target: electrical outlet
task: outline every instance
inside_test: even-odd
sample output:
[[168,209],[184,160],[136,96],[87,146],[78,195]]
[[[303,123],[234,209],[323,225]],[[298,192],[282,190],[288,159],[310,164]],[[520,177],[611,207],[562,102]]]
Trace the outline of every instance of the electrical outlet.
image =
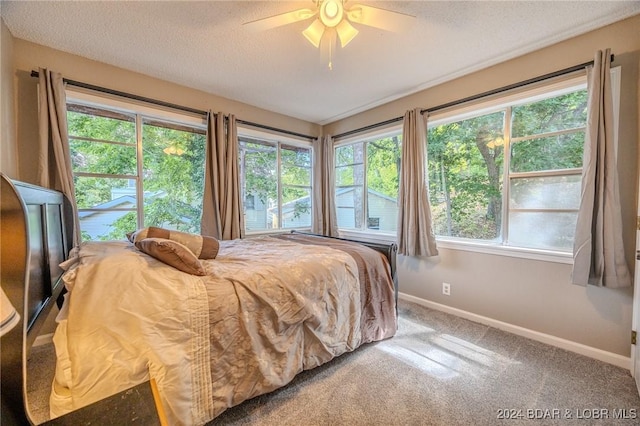
[[450,293],[451,287],[449,283],[444,283],[443,281],[442,286],[442,293],[445,295],[450,296]]

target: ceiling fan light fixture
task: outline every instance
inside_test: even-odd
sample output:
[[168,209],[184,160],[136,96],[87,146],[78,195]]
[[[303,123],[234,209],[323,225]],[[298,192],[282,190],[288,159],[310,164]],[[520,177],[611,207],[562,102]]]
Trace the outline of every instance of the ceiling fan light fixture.
[[344,9],[341,0],[324,0],[320,6],[320,18],[323,24],[328,27],[334,27],[338,25],[343,19],[344,13]]
[[359,32],[356,28],[351,25],[347,20],[344,20],[338,24],[336,28],[336,32],[337,32],[341,42],[341,47],[343,48],[352,40],[354,39]]
[[306,29],[303,31],[303,35],[306,37],[309,42],[313,44],[316,48],[320,48],[320,42],[325,30],[325,26],[319,17]]
[[[336,36],[340,39],[342,49],[346,46],[360,33],[352,24],[369,26],[389,31],[400,31],[415,21],[415,16],[371,6],[367,6],[360,4],[353,4],[348,0],[313,0],[315,9],[300,9],[244,23],[247,28],[257,30],[263,30],[273,28],[308,19],[318,16],[302,33],[314,47],[321,49],[326,45],[329,51],[329,68],[332,69],[331,55],[337,41]],[[348,1],[348,9],[344,6]]]

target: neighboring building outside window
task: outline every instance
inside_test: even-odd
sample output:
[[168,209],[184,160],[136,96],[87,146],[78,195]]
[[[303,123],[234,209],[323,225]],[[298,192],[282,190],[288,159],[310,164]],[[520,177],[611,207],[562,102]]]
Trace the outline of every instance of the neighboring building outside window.
[[71,93],[68,97],[67,109],[68,129],[76,196],[83,240],[113,240],[124,239],[127,233],[145,226],[156,226],[190,232],[200,232],[204,180],[204,163],[206,140],[206,132],[201,118],[199,124],[191,117],[171,113],[170,120],[161,111],[155,117],[152,110],[121,102],[115,108],[110,100],[104,100],[104,104],[97,104],[94,96],[81,96]]
[[339,142],[335,149],[335,162],[336,184],[335,195],[338,226],[341,231],[361,231],[372,233],[395,235],[397,227],[398,211],[398,191],[402,141],[401,128],[396,128],[377,134],[364,135],[354,141]]
[[562,252],[570,252],[572,248],[580,199],[582,164],[587,108],[586,84],[583,78],[579,84],[537,94],[476,113],[467,110],[464,115],[456,116],[454,111],[447,119],[430,121],[428,129],[428,179],[434,231],[438,237],[491,242],[506,246]]
[[244,212],[245,232],[249,234],[254,233],[276,231],[287,229],[310,229],[312,209],[312,148],[310,142],[293,140],[246,129],[239,129],[239,151],[241,196],[244,201]]

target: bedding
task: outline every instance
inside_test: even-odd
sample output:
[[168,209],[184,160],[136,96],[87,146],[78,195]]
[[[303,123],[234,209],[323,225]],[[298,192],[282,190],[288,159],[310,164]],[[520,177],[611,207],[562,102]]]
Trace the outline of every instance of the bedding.
[[199,259],[185,246],[175,241],[161,238],[145,238],[137,241],[134,245],[141,251],[159,260],[168,265],[187,273],[202,276],[206,274]]
[[372,250],[338,241],[332,246],[308,236],[292,235],[278,238],[264,237],[243,240],[221,241],[217,258],[200,261],[207,275],[201,276],[187,274],[139,251],[128,242],[84,243],[76,257],[67,263],[63,278],[68,291],[54,338],[57,357],[56,373],[50,399],[51,417],[59,416],[152,378],[156,379],[165,411],[171,424],[204,424],[225,410],[248,399],[284,386],[300,372],[320,365],[363,344],[394,336],[397,327],[393,283],[385,257]]
[[212,259],[216,257],[219,249],[219,242],[216,238],[209,236],[205,236],[156,227],[147,227],[128,234],[127,235],[128,240],[135,244],[140,241],[147,238],[160,238],[175,241],[187,247],[197,257],[201,259]]

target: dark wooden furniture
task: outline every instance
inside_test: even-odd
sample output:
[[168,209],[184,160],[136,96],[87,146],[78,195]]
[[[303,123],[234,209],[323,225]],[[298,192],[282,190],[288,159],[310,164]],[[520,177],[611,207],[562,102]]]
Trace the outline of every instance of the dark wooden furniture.
[[24,183],[11,180],[0,173],[0,282],[3,290],[20,315],[20,321],[15,327],[1,338],[1,420],[3,425],[20,425],[32,423],[29,413],[26,388],[27,378],[27,358],[33,342],[53,305],[64,288],[61,281],[62,269],[57,265],[66,259],[72,247],[73,235],[72,209],[68,200],[60,193]]

